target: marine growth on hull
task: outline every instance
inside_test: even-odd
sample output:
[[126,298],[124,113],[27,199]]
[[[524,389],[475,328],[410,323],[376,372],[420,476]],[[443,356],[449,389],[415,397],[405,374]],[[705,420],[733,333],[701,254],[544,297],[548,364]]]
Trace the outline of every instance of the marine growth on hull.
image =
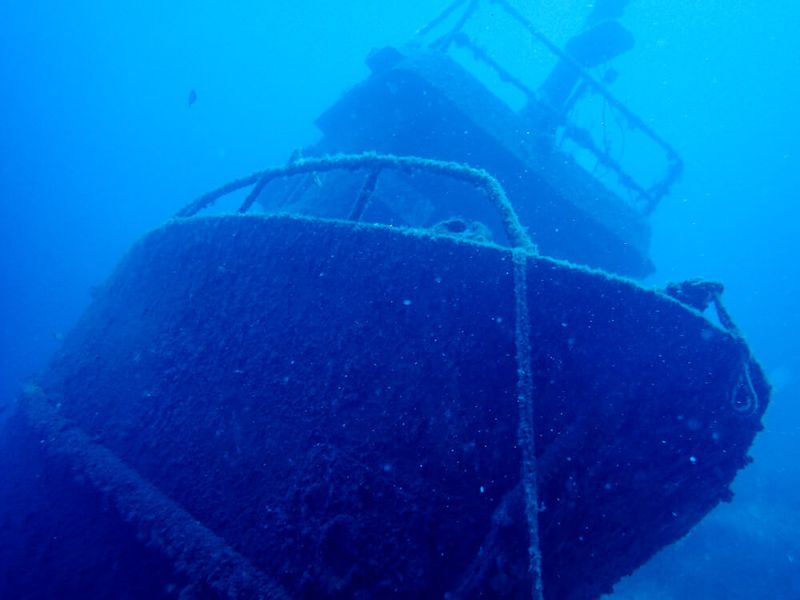
[[[2,432],[0,596],[39,598],[598,598],[664,547],[682,537],[721,501],[731,500],[730,483],[743,466],[769,400],[769,385],[721,300],[722,285],[692,280],[661,291],[644,288],[632,279],[649,273],[647,216],[680,172],[680,158],[588,72],[598,60],[586,48],[605,49],[604,60],[629,49],[633,41],[601,1],[583,31],[561,50],[503,0],[491,3],[553,54],[556,66],[535,90],[503,68],[472,38],[468,27],[484,3],[458,1],[420,32],[426,44],[376,51],[369,59],[371,74],[320,117],[321,142],[294,154],[287,164],[245,176],[201,197],[131,248],[36,383],[26,389]],[[646,188],[566,118],[588,86],[641,128],[666,158],[665,176]],[[527,97],[516,111],[468,67],[458,52],[466,49]],[[614,185],[590,175],[583,155],[554,142],[567,137],[616,174]],[[240,191],[244,199],[234,213],[215,209],[218,199]],[[519,140],[521,122],[537,135]]]

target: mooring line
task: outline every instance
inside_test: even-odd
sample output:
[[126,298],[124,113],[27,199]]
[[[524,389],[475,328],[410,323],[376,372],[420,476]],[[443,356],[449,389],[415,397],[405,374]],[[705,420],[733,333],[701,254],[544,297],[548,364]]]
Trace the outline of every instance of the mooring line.
[[532,590],[531,597],[535,600],[543,600],[542,569],[541,565],[542,561],[538,520],[539,506],[537,477],[538,473],[536,453],[534,413],[534,388],[531,370],[532,363],[531,358],[530,328],[527,295],[527,269],[529,253],[523,249],[512,250],[514,266],[514,284],[516,323],[515,328],[516,359],[518,379],[517,388],[517,399],[519,411],[518,442],[522,455],[522,475],[525,500],[525,511],[528,528],[529,542],[528,552],[529,558],[529,569],[532,579]]

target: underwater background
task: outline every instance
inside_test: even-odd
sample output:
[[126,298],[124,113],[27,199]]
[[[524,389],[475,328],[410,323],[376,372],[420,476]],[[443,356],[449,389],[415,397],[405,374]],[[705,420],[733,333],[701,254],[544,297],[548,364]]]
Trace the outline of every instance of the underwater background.
[[[41,369],[102,282],[131,244],[201,193],[253,170],[284,163],[293,150],[316,141],[313,120],[343,92],[368,74],[363,59],[371,48],[402,44],[449,2],[443,0],[262,2],[52,2],[4,0],[0,4],[0,404],[6,408],[28,379]],[[622,22],[636,36],[636,48],[614,62],[620,76],[611,90],[676,148],[687,164],[683,176],[653,216],[652,257],[658,270],[646,283],[655,285],[700,276],[726,283],[725,302],[774,385],[774,396],[751,454],[756,460],[736,481],[734,503],[720,506],[690,534],[619,585],[613,598],[800,598],[800,474],[795,458],[800,451],[800,347],[800,321],[796,314],[800,284],[797,195],[800,129],[799,41],[789,24],[800,22],[800,7],[788,0],[770,3],[631,0]],[[545,34],[562,43],[582,24],[589,1],[516,2]]]

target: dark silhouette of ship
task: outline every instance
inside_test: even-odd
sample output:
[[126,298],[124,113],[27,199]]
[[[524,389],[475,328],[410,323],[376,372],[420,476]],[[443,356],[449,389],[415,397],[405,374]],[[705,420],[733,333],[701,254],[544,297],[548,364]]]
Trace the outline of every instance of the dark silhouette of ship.
[[[0,593],[5,597],[60,598],[597,598],[664,546],[682,537],[718,503],[730,499],[730,483],[743,465],[769,399],[769,385],[720,299],[721,285],[693,280],[656,292],[633,281],[650,273],[648,217],[681,172],[675,151],[612,95],[591,70],[632,47],[632,37],[616,20],[626,2],[598,2],[583,31],[560,49],[504,0],[488,3],[551,57],[544,81],[537,88],[497,60],[469,31],[482,3],[458,0],[422,31],[413,46],[377,50],[367,59],[372,73],[320,117],[320,143],[295,153],[286,165],[252,174],[201,197],[132,248],[39,379],[27,388],[2,433]],[[645,184],[615,155],[604,128],[583,128],[573,118],[580,102],[597,102],[663,161],[659,176]],[[248,189],[238,213],[201,215],[222,196]]]

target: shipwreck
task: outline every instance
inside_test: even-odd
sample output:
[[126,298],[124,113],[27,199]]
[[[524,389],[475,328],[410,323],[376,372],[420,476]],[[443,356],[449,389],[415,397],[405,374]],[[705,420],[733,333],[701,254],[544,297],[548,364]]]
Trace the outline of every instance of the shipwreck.
[[[134,246],[96,296],[41,377],[22,394],[2,431],[0,595],[21,598],[598,598],[663,547],[684,535],[720,502],[731,500],[730,484],[743,466],[769,400],[769,385],[721,300],[722,286],[696,280],[653,291],[636,282],[651,272],[648,217],[681,173],[679,154],[613,96],[595,68],[632,47],[632,37],[616,19],[625,3],[598,3],[585,28],[561,49],[505,0],[487,3],[550,62],[537,86],[503,64],[469,29],[485,2],[455,2],[406,47],[378,49],[367,58],[371,73],[319,118],[320,142],[295,153],[286,164],[243,177],[199,198]],[[600,133],[572,119],[581,102],[598,102],[652,151],[655,177],[646,182],[626,167]],[[240,194],[236,211],[214,210],[219,199]]]

